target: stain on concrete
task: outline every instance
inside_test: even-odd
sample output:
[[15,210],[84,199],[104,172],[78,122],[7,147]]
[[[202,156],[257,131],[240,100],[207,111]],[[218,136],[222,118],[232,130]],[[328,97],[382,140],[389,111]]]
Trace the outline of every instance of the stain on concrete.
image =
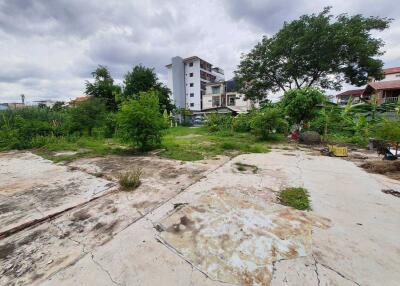
[[309,255],[311,251],[311,235],[312,227],[328,228],[329,220],[279,205],[251,198],[233,189],[215,188],[200,197],[195,203],[183,207],[161,222],[164,231],[158,234],[160,241],[181,255],[194,266],[213,279],[227,283],[246,285],[269,285],[272,277],[272,266],[275,261]]

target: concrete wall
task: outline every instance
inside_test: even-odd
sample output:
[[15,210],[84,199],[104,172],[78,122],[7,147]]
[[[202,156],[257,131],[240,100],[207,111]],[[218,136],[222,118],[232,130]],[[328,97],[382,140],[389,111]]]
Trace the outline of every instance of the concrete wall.
[[172,59],[172,68],[171,66],[172,72],[172,92],[175,105],[179,108],[185,108],[186,106],[185,86],[185,82],[184,81],[185,78],[184,73],[185,75],[183,59],[180,57],[175,57],[173,58]]

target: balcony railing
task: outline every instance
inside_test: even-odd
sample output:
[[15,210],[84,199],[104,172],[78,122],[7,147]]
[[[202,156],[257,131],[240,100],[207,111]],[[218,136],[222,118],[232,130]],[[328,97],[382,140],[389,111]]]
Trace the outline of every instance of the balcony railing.
[[397,103],[398,101],[398,97],[385,97],[384,99],[383,97],[383,102],[386,103]]

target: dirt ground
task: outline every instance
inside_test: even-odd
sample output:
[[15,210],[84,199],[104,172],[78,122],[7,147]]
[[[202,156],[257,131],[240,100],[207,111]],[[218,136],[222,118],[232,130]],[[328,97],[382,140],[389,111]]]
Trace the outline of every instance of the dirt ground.
[[[359,158],[352,161],[322,156],[306,149],[275,149],[267,154],[248,154],[229,159],[224,157],[194,163],[169,160],[153,157],[128,157],[110,156],[103,158],[79,159],[65,165],[52,163],[28,152],[12,152],[0,154],[0,219],[2,236],[0,240],[0,285],[397,285],[400,278],[400,247],[398,240],[400,233],[400,198],[382,190],[400,191],[400,182],[381,175],[368,173],[357,166],[367,159]],[[304,187],[309,191],[313,211],[298,211],[277,203],[276,194],[285,187]],[[141,186],[133,192],[118,192],[116,179],[119,172],[140,166],[144,173]],[[257,171],[242,169],[237,166],[255,166]]]

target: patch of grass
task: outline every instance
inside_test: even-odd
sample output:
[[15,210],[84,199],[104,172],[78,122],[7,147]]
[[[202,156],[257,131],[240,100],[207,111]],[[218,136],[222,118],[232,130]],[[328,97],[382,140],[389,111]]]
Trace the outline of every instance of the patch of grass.
[[[70,161],[78,158],[104,156],[110,154],[120,154],[129,152],[130,150],[127,145],[123,145],[116,139],[109,139],[90,137],[72,137],[60,137],[55,140],[48,140],[43,147],[33,150],[34,153],[54,162]],[[77,151],[77,154],[70,154],[55,156],[54,153],[58,151]]]
[[211,158],[217,155],[225,155],[230,156],[245,153],[262,153],[270,151],[266,141],[261,141],[253,135],[249,133],[240,133],[228,131],[223,131],[211,133],[204,127],[192,128],[194,127],[179,127],[171,128],[167,130],[162,140],[162,147],[166,150],[159,154],[163,157],[186,161],[193,161]]
[[122,190],[132,190],[138,187],[141,183],[140,178],[142,174],[142,169],[138,168],[134,168],[134,169],[119,174],[118,179],[120,185]]
[[238,171],[244,172],[249,171],[250,171],[255,174],[256,173],[258,172],[258,167],[254,165],[246,164],[240,162],[236,162],[235,165]]
[[288,188],[281,191],[279,195],[279,200],[281,204],[295,208],[301,210],[311,210],[311,205],[309,200],[309,196],[307,191],[305,188],[297,187],[298,188],[292,187],[294,188]]

